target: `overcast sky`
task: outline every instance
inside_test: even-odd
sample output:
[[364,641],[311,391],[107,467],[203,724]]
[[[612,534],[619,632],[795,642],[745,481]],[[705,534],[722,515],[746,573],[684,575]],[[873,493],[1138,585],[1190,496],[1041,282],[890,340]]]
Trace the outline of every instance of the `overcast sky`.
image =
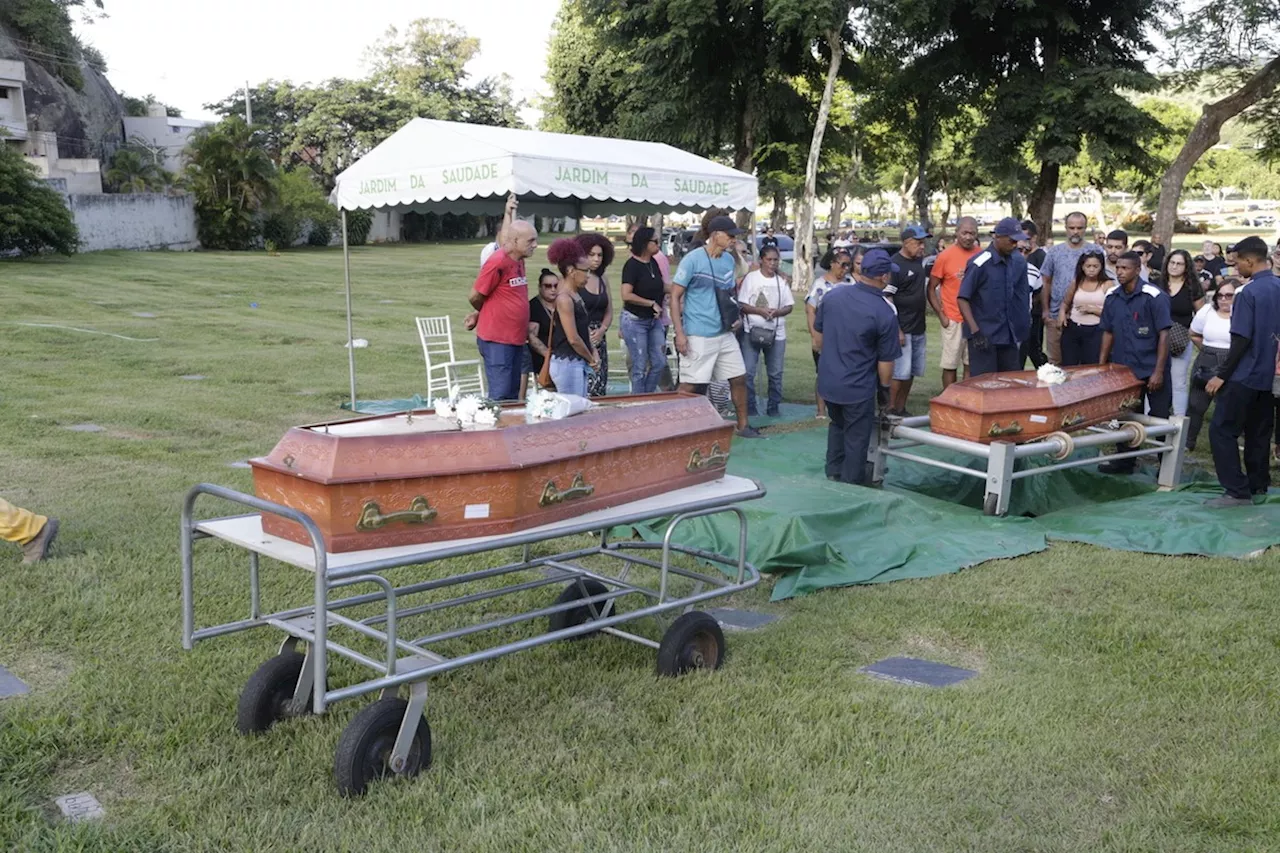
[[[363,76],[363,52],[392,25],[402,27],[417,17],[449,18],[481,41],[481,53],[467,68],[475,79],[504,72],[512,76],[514,95],[530,100],[546,92],[543,80],[548,39],[559,0],[313,0],[304,3],[279,0],[219,0],[215,3],[199,3],[188,0],[106,0],[108,17],[77,25],[78,36],[104,53],[110,81],[116,90],[136,97],[150,94],[196,118],[217,118],[203,109],[204,104],[218,101],[245,85],[273,78],[315,83],[328,78]],[[538,113],[525,110],[525,121],[535,121]]]

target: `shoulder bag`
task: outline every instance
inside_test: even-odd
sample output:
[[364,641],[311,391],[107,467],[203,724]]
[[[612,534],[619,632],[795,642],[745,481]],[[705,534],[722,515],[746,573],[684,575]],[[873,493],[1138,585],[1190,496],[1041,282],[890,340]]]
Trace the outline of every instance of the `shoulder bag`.
[[547,352],[537,378],[538,386],[544,390],[555,391],[555,386],[550,374],[550,366],[552,355],[552,342],[555,324],[558,316],[558,308],[552,309],[547,340]]
[[1182,356],[1190,343],[1190,334],[1188,328],[1175,321],[1170,327],[1168,336],[1169,352],[1171,356],[1176,357]]
[[[748,341],[755,349],[767,349],[772,347],[776,341],[777,322],[775,318],[771,325],[752,325],[748,332]],[[780,294],[781,290],[779,277],[775,274],[775,281],[778,291],[778,306],[780,309]]]

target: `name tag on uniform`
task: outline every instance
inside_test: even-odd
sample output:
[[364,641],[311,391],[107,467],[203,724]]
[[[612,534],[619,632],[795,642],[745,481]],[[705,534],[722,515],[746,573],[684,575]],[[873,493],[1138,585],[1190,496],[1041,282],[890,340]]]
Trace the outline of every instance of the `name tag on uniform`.
[[1137,334],[1143,336],[1148,336],[1151,332],[1151,328],[1148,326],[1139,326],[1137,329]]

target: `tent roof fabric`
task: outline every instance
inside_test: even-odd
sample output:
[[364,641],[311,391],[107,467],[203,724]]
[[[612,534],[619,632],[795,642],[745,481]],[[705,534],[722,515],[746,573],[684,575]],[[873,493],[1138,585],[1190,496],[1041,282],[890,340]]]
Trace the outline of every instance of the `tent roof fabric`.
[[734,209],[755,209],[758,197],[756,177],[665,144],[504,128],[418,118],[414,119],[338,176],[332,198],[336,205],[346,210],[418,205],[466,199],[501,198],[514,191],[516,196],[650,205],[658,209],[698,210],[716,206]]

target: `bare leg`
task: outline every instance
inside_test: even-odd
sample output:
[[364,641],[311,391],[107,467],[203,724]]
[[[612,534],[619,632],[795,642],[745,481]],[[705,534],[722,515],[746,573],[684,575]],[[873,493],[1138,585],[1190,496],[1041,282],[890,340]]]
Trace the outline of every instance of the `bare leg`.
[[730,390],[737,417],[737,429],[744,429],[748,428],[747,405],[747,392],[745,375],[729,379]]
[[942,387],[944,389],[957,381],[957,370],[942,369]]

